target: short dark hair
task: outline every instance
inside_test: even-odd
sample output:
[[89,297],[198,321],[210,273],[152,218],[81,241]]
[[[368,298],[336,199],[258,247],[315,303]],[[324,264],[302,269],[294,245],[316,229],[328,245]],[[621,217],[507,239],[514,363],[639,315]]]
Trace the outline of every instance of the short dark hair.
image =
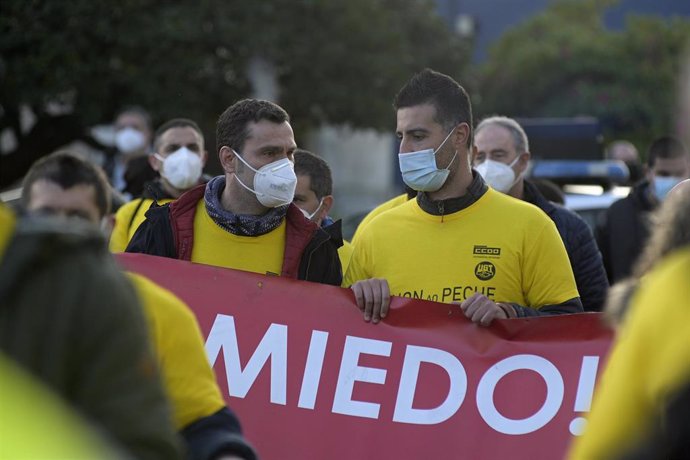
[[655,139],[648,148],[647,157],[647,163],[650,168],[654,166],[657,158],[661,158],[665,159],[682,157],[687,155],[687,151],[684,145],[678,138],[671,136],[662,136]]
[[190,119],[182,118],[176,118],[168,121],[164,123],[159,127],[157,129],[154,134],[154,151],[158,151],[159,142],[164,133],[171,129],[176,128],[182,128],[187,127],[191,128],[198,133],[203,142],[204,140],[204,136],[200,128],[197,123]]
[[307,175],[310,179],[310,188],[319,200],[325,196],[332,195],[332,177],[331,170],[326,161],[309,151],[297,148],[294,152],[294,169],[296,175]]
[[217,123],[216,132],[216,137],[217,151],[224,146],[228,146],[240,154],[249,135],[247,125],[251,122],[258,122],[262,120],[266,120],[278,124],[291,121],[289,116],[285,110],[276,104],[266,100],[248,99],[244,99],[235,103],[226,109],[220,116]]
[[436,110],[435,121],[442,125],[448,131],[463,122],[468,124],[470,131],[466,146],[471,147],[473,123],[472,110],[470,99],[464,88],[452,78],[446,75],[427,68],[412,77],[395,96],[393,104],[395,110],[425,104],[432,104]]
[[90,185],[94,187],[96,198],[96,204],[102,217],[110,213],[110,189],[105,175],[101,169],[67,151],[60,151],[42,158],[35,162],[30,169],[24,179],[22,187],[22,204],[27,208],[30,201],[31,189],[34,183],[41,180],[45,180],[56,184],[66,190],[78,185]]

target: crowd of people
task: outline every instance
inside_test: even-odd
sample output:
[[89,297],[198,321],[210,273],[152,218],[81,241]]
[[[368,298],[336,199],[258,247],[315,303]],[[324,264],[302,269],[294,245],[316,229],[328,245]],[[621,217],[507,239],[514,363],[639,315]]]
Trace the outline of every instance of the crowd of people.
[[[97,450],[102,457],[221,459],[258,457],[242,434],[239,420],[225,403],[204,353],[202,334],[192,311],[174,294],[140,275],[122,272],[108,252],[139,253],[350,288],[364,320],[376,324],[389,316],[391,295],[455,304],[469,320],[484,328],[501,319],[606,311],[626,337],[616,345],[592,413],[591,431],[574,447],[573,458],[634,458],[663,444],[666,453],[685,448],[683,437],[655,419],[675,420],[684,405],[690,365],[673,366],[683,356],[685,317],[683,301],[690,258],[683,246],[690,242],[688,218],[690,159],[686,146],[672,136],[659,137],[649,146],[645,167],[631,143],[612,144],[606,156],[626,162],[635,181],[629,196],[610,207],[605,224],[593,231],[580,217],[546,195],[549,191],[526,177],[530,160],[529,140],[519,122],[501,115],[474,122],[470,97],[461,85],[446,75],[427,69],[413,76],[394,97],[399,166],[407,192],[375,208],[360,224],[351,242],[343,240],[340,221],[329,216],[335,200],[330,166],[318,155],[298,147],[287,111],[272,102],[247,98],[233,103],[218,117],[215,150],[224,173],[212,178],[202,173],[209,155],[203,133],[195,121],[177,117],[152,130],[150,117],[140,108],[128,108],[116,117],[116,148],[100,166],[63,150],[36,161],[24,179],[20,210],[0,205],[0,375],[15,375],[3,362],[16,363],[68,403],[59,416],[70,417],[73,409],[95,425],[96,430],[70,422],[76,449]],[[670,323],[679,333],[666,334]],[[659,398],[673,403],[658,407]]]

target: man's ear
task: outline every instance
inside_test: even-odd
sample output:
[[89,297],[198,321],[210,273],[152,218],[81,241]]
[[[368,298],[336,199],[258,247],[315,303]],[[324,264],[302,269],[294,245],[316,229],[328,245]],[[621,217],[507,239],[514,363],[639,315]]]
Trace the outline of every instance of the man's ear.
[[461,123],[455,128],[454,145],[455,150],[460,151],[467,148],[467,142],[469,138],[470,134],[470,127],[466,122]]
[[208,159],[208,154],[207,150],[202,150],[200,153],[201,162],[202,164],[202,168],[205,166]]
[[520,173],[524,173],[529,165],[529,161],[532,155],[528,152],[522,152],[524,153],[520,154],[519,159],[516,164],[517,165],[517,169]]
[[321,222],[324,218],[325,219],[333,205],[334,199],[332,195],[327,195],[323,197],[323,201],[319,213],[318,217],[317,222]]
[[222,146],[218,153],[221,166],[225,173],[236,173],[235,164],[235,153],[232,149],[227,146]]
[[162,162],[153,154],[152,154],[148,156],[148,162],[151,167],[154,171],[159,172],[162,166]]

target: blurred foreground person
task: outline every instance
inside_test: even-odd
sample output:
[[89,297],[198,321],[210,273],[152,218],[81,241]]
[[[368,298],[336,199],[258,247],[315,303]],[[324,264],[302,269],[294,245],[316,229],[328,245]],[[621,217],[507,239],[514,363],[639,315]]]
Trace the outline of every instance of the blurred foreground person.
[[154,180],[146,183],[141,197],[133,200],[119,208],[115,216],[115,222],[109,245],[111,252],[123,252],[139,226],[145,219],[145,214],[154,202],[164,204],[178,198],[181,194],[202,182],[202,171],[207,159],[204,137],[199,127],[194,121],[186,119],[172,119],[159,127],[154,135],[153,154],[148,156],[149,165],[161,176]]
[[[690,409],[687,394],[678,393],[690,383],[690,357],[688,353],[690,337],[690,249],[685,248],[667,257],[645,276],[633,298],[629,313],[619,330],[606,368],[597,388],[584,436],[575,440],[570,458],[577,460],[644,458],[672,459],[689,457],[666,452],[673,445],[664,442],[648,455],[636,456],[656,437],[672,439],[674,433],[688,431],[687,413]],[[677,420],[674,415],[679,410],[679,405],[685,425],[664,425],[664,421]]]
[[[158,360],[165,388],[172,404],[175,427],[183,436],[186,442],[188,458],[198,460],[229,458],[241,458],[254,459],[256,455],[241,435],[240,425],[234,414],[226,407],[205,354],[202,335],[194,316],[185,304],[171,293],[140,275],[128,274],[143,305],[150,334]],[[59,153],[41,159],[31,168],[24,182],[23,198],[27,211],[68,217],[73,216],[94,224],[101,222],[108,210],[101,203],[107,203],[107,185],[102,174],[92,165],[66,153]]]
[[[90,226],[74,222],[67,227],[51,219],[30,218],[18,219],[0,202],[0,350],[61,396],[133,457],[139,459],[181,458],[168,405],[161,386],[140,305],[134,291],[107,252],[102,236]],[[7,390],[3,383],[2,392]]]

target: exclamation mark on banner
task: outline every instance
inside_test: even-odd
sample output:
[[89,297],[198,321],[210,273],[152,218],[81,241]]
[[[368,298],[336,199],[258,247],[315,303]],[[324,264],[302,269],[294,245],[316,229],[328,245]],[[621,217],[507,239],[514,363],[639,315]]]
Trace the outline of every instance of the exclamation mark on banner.
[[[599,361],[599,356],[585,356],[583,358],[574,407],[574,412],[587,412],[590,410]],[[586,419],[583,417],[577,417],[570,422],[569,429],[571,434],[577,436],[583,435],[586,425]]]

